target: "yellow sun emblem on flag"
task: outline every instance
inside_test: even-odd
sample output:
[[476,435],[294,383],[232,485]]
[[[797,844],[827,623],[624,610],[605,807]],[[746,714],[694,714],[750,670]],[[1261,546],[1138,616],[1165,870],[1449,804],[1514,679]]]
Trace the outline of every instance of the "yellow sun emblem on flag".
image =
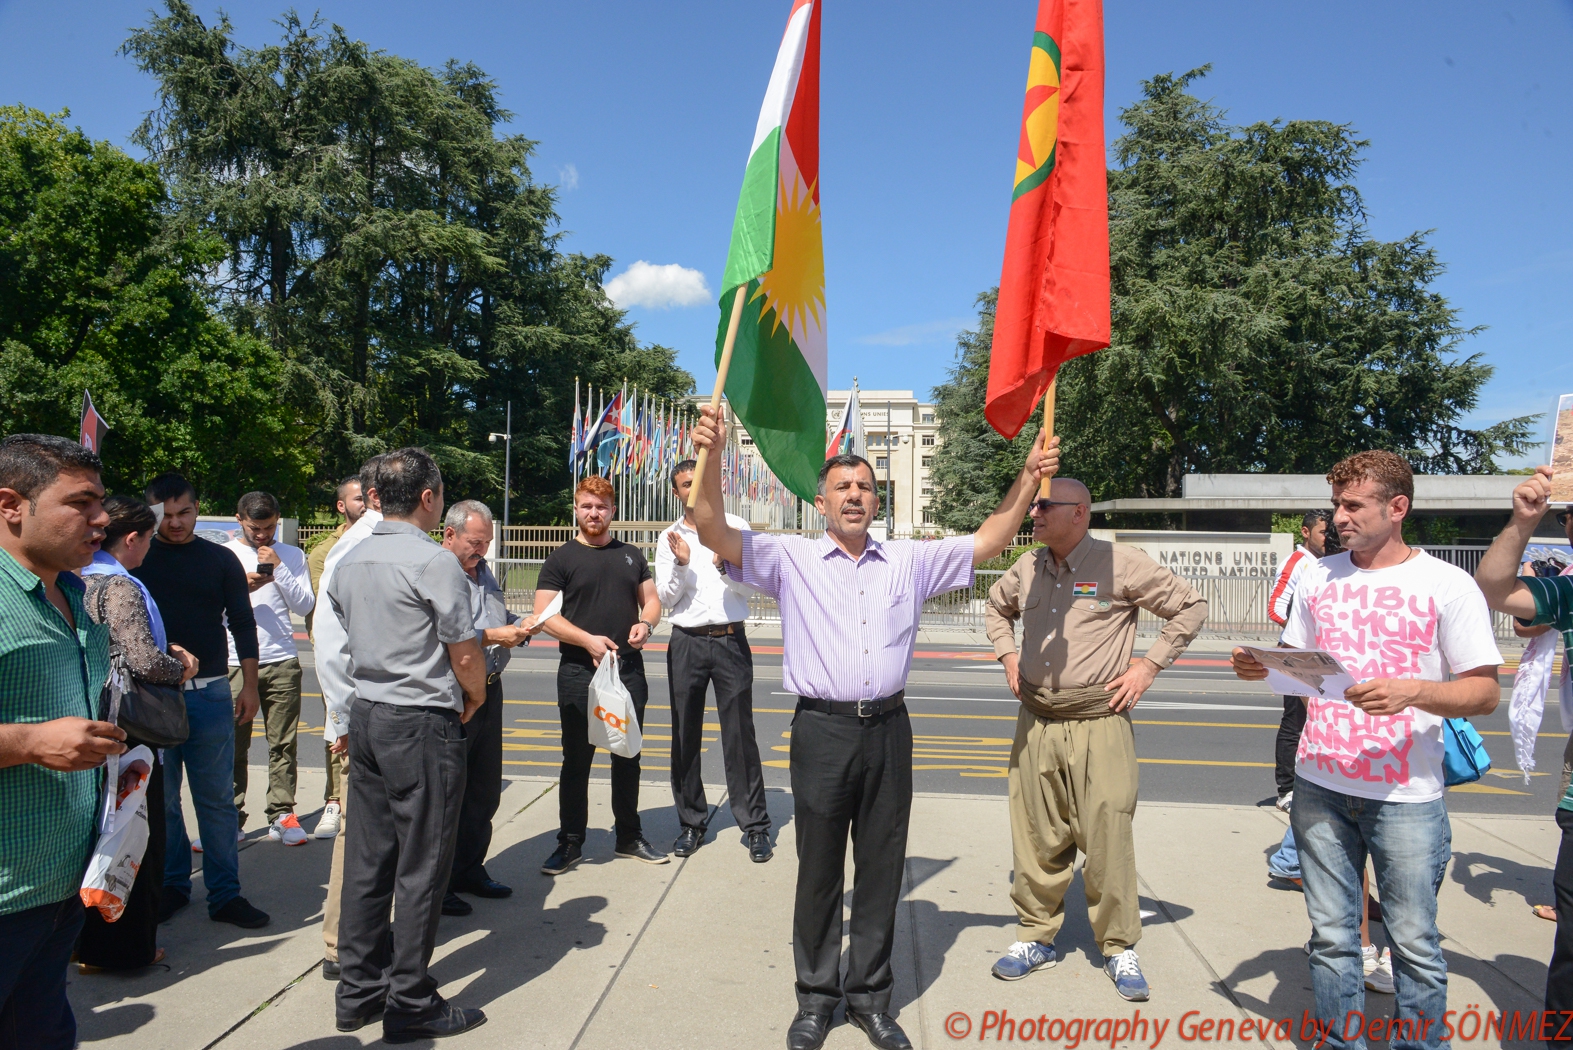
[[810,316],[818,327],[822,327],[825,301],[825,283],[820,212],[809,187],[795,173],[790,192],[784,183],[779,186],[772,267],[760,277],[754,300],[763,299],[760,320],[770,308],[776,312],[775,328],[785,325],[795,340],[807,333]]
[[1015,178],[1013,200],[1035,188],[1048,178],[1054,167],[1061,79],[1061,57],[1058,45],[1047,33],[1037,32],[1035,36],[1030,60]]

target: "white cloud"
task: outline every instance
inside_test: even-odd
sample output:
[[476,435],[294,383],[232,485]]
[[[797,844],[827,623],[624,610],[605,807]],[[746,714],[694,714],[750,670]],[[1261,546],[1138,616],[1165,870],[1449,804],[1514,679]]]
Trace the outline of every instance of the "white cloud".
[[700,305],[711,302],[712,294],[701,271],[676,264],[656,265],[640,259],[606,283],[604,288],[608,296],[618,307],[627,308],[637,306],[659,309]]
[[579,182],[579,174],[574,164],[570,163],[559,168],[559,188],[565,191],[576,189]]
[[973,324],[975,318],[952,318],[903,326],[858,338],[857,342],[865,344],[897,347],[951,340],[960,332]]

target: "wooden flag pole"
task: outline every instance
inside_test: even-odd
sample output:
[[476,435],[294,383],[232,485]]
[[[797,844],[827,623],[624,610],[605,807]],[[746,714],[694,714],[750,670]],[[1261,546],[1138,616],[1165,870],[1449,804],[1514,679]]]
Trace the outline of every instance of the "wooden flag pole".
[[[1057,373],[1048,386],[1044,399],[1044,422],[1045,444],[1054,437],[1055,414],[1055,401],[1057,378]],[[1039,498],[1046,498],[1050,497],[1051,478],[1043,478],[1040,482]]]
[[[717,370],[716,383],[709,403],[713,411],[718,411],[723,393],[746,299],[749,285],[745,282],[736,289],[729,324]],[[697,456],[693,482],[685,504],[690,510],[695,506],[697,495],[706,470],[709,449],[699,448]]]

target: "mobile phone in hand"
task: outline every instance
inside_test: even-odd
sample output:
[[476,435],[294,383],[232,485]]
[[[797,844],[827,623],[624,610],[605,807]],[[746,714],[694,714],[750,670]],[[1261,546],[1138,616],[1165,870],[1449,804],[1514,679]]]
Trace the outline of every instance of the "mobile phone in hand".
[[274,571],[274,563],[259,563],[257,570],[257,574],[265,576],[272,576]]

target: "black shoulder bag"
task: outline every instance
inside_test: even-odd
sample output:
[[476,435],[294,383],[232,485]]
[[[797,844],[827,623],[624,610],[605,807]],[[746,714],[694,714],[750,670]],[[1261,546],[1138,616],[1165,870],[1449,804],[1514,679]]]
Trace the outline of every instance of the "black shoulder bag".
[[[145,682],[137,679],[132,672],[122,648],[114,642],[111,634],[111,666],[109,678],[105,684],[101,705],[106,719],[114,722],[130,737],[156,748],[174,747],[184,743],[190,734],[185,700],[179,687]],[[104,590],[98,592],[99,615],[104,616]]]

